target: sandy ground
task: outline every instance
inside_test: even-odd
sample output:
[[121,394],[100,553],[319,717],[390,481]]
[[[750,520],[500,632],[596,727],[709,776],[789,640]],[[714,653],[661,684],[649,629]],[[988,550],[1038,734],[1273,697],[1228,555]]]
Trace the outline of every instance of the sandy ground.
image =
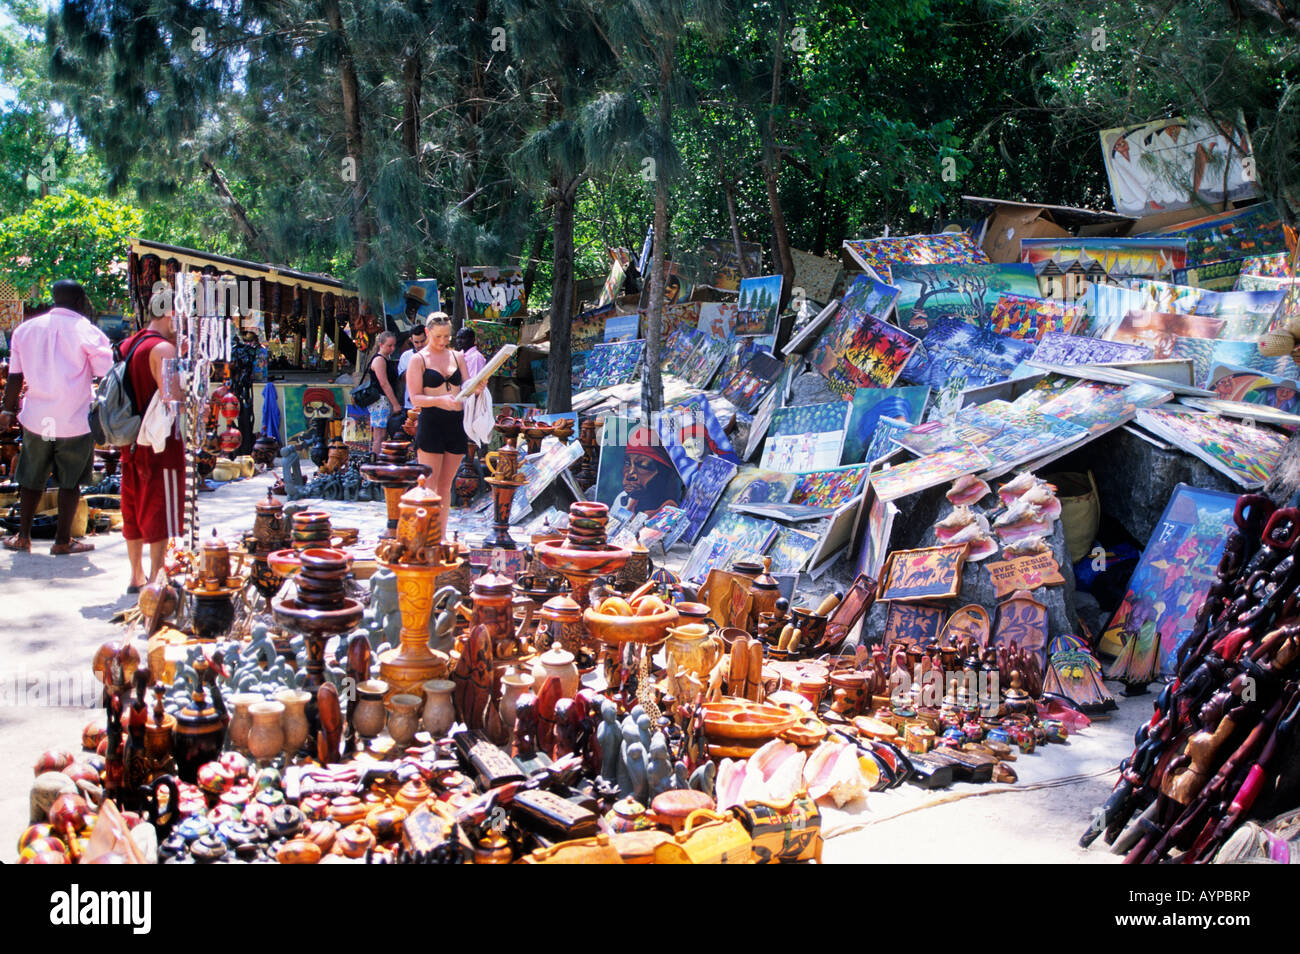
[[[960,784],[934,793],[908,785],[892,792],[873,794],[844,810],[826,809],[823,819],[826,862],[995,862],[1118,863],[1100,842],[1085,852],[1076,843],[1096,807],[1104,800],[1114,782],[1117,762],[1131,749],[1134,730],[1150,715],[1151,695],[1121,701],[1120,709],[1063,745],[1050,745],[1015,762],[1020,783],[1010,786]],[[82,726],[95,717],[97,692],[90,666],[96,647],[123,631],[108,620],[135,600],[125,594],[128,572],[124,542],[118,534],[89,537],[97,548],[91,554],[51,557],[48,541],[35,541],[31,555],[0,551],[0,618],[8,624],[0,648],[0,809],[0,857],[14,858],[16,838],[28,821],[31,768],[41,752],[54,746],[78,751]],[[201,495],[200,518],[206,534],[214,526],[230,541],[252,526],[255,502],[263,496],[273,477],[263,475]],[[362,527],[363,534],[377,531],[382,521],[382,504],[370,503],[325,505],[339,525]]]

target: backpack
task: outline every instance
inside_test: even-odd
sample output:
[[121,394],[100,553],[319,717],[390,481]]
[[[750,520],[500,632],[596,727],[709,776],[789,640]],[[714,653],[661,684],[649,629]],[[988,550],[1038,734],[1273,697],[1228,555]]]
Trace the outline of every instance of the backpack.
[[151,333],[139,337],[125,356],[115,363],[108,373],[101,378],[90,409],[90,425],[95,442],[119,447],[132,445],[138,436],[143,416],[138,404],[128,371],[131,359],[139,346],[152,336],[165,340],[162,335]]

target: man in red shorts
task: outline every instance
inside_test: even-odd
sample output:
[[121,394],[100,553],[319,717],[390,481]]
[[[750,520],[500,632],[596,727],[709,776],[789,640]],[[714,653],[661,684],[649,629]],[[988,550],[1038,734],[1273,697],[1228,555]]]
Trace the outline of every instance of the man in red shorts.
[[[182,513],[185,490],[184,445],[179,435],[180,415],[161,453],[140,442],[124,447],[121,462],[121,495],[123,530],[131,571],[128,593],[135,593],[161,570],[169,539],[182,535]],[[119,354],[126,355],[139,340],[139,346],[131,356],[127,370],[140,412],[144,414],[163,381],[163,362],[176,357],[171,314],[155,316],[148,326],[120,343]],[[145,544],[149,547],[150,571],[147,577],[142,566]]]

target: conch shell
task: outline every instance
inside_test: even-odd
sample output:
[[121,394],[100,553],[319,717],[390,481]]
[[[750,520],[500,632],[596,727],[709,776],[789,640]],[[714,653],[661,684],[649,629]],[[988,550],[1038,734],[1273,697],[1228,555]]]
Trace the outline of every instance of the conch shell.
[[814,801],[830,798],[837,808],[864,796],[869,787],[863,776],[856,751],[852,746],[844,743],[827,741],[822,743],[809,757],[803,771],[803,782]]
[[998,489],[998,494],[1003,504],[1008,505],[1035,487],[1040,485],[1051,490],[1056,490],[1053,486],[1041,480],[1030,472],[1026,471],[1021,473]]
[[1041,535],[1018,537],[1015,542],[1009,542],[1004,545],[1003,551],[1005,557],[1012,558],[1032,555],[1038,553],[1049,552],[1050,549]]
[[973,475],[963,475],[955,480],[952,486],[945,494],[946,498],[955,506],[967,506],[978,502],[991,492],[989,485],[983,480]]
[[967,554],[967,559],[978,562],[996,553],[998,548],[997,542],[989,534],[987,530],[987,521],[983,530],[977,524],[973,523],[952,535],[945,543],[954,545],[964,543],[970,544]]

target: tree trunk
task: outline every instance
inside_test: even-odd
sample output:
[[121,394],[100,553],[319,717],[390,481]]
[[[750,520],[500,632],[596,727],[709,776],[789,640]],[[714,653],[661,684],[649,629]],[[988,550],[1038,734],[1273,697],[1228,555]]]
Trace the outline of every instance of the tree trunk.
[[548,358],[547,412],[552,413],[566,412],[572,409],[571,353],[571,329],[574,289],[574,208],[578,183],[576,178],[556,183],[553,211],[553,279],[550,315],[550,348]]
[[529,300],[536,276],[537,267],[545,243],[546,233],[545,227],[539,224],[533,232],[529,256],[524,264],[523,285],[523,296],[525,301]]
[[[780,90],[787,19],[784,9],[780,12],[778,29],[773,46],[772,80],[769,109],[765,126],[763,171],[772,222],[777,268],[784,277],[778,311],[783,312],[793,293],[794,270],[787,228],[779,192],[780,153],[776,140],[775,116],[780,100]],[[777,340],[777,347],[784,345],[783,341]]]
[[[642,383],[642,419],[648,424],[652,415],[662,409],[663,397],[661,372],[663,300],[666,276],[664,267],[667,250],[668,216],[668,189],[663,167],[666,163],[666,155],[658,157],[655,169],[656,188],[649,302],[646,318],[645,368]],[[673,69],[673,52],[670,48],[662,61],[659,95],[658,124],[661,144],[665,146],[670,142],[672,105],[669,92]]]
[[422,71],[419,50],[409,49],[403,60],[403,113],[401,124],[403,146],[410,157],[419,158],[420,112]]
[[227,205],[238,228],[245,238],[250,248],[265,261],[269,261],[272,256],[261,233],[248,218],[246,210],[233,194],[221,173],[207,156],[201,156],[200,166],[206,171],[215,190]]
[[369,244],[371,232],[365,209],[365,179],[363,173],[364,148],[361,118],[360,88],[355,64],[343,23],[339,0],[325,0],[323,5],[326,21],[339,38],[340,48],[339,68],[347,153],[355,163],[352,199],[355,241],[354,264],[358,267],[367,263],[370,256]]
[[722,180],[728,211],[730,226],[738,264],[738,271],[742,278],[751,277],[748,273],[738,221],[735,198],[736,181],[724,175]]

